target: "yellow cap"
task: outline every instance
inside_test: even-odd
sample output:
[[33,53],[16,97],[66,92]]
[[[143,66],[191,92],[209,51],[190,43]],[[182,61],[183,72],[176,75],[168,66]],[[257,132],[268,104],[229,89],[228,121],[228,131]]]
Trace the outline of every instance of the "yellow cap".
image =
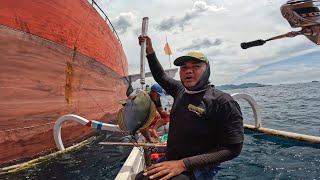
[[203,62],[208,63],[208,59],[207,58],[203,53],[199,52],[189,52],[187,55],[179,57],[178,58],[174,60],[174,65],[179,66],[181,66],[182,65],[184,61],[192,59],[195,59],[201,61],[205,61]]

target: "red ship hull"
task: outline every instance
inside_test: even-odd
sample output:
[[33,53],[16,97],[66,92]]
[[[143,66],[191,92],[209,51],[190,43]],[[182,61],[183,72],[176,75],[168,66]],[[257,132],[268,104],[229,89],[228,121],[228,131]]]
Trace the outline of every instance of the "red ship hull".
[[[0,164],[10,164],[16,162],[15,160],[30,159],[47,153],[56,149],[52,131],[55,121],[64,114],[76,114],[86,118],[107,122],[114,118],[116,113],[121,107],[119,100],[125,98],[126,83],[120,78],[128,74],[128,66],[125,54],[116,36],[103,19],[87,0],[69,1],[62,0],[48,1],[24,0],[2,0],[0,11],[0,149]],[[63,144],[70,145],[91,134],[94,130],[72,122],[64,125],[62,130]]]

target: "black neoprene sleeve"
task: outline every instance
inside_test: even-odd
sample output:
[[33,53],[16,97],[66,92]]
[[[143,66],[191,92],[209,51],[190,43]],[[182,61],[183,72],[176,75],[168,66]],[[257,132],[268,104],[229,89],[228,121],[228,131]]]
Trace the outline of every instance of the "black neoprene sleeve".
[[166,74],[157,58],[155,53],[153,53],[148,55],[147,54],[148,63],[153,77],[158,84],[169,94],[174,97],[175,97],[176,94],[178,90],[182,86],[181,82],[174,79],[170,77]]
[[234,144],[218,147],[214,149],[213,149],[207,153],[199,155],[186,158],[182,159],[188,171],[191,171],[198,168],[212,166],[216,166],[225,161],[230,160],[236,157],[240,154],[243,144],[244,143],[240,143],[238,144]]

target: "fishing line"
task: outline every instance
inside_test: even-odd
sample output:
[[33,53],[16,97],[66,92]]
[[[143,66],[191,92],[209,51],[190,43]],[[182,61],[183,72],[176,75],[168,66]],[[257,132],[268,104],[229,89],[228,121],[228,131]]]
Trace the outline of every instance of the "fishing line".
[[[141,150],[141,145],[140,147],[137,141],[133,135],[131,135],[129,139],[129,141],[135,146],[133,147],[137,147],[141,153],[145,153]],[[89,95],[99,108],[100,108],[110,121],[112,121],[112,120],[103,109],[96,101],[86,88],[83,88]],[[125,135],[124,131],[122,130],[117,126],[117,127],[122,134],[123,135]]]

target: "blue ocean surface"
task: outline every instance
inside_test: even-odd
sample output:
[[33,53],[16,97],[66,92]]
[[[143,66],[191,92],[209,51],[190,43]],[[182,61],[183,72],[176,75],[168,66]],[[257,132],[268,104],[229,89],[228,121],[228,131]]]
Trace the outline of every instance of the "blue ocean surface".
[[[316,136],[320,136],[320,82],[316,82],[312,83],[287,84],[252,88],[228,90],[224,91],[230,94],[237,93],[244,93],[249,95],[255,99],[261,112],[262,120],[262,127],[270,128],[280,130]],[[244,100],[238,100],[244,116],[244,124],[254,124],[253,114],[250,105]]]
[[[214,179],[241,179],[248,180],[288,179],[320,179],[320,145],[304,143],[292,140],[281,138],[246,130],[243,149],[240,155],[236,158],[222,164],[222,168]],[[316,136],[320,136],[320,82],[312,83],[288,84],[253,88],[229,90],[224,92],[231,93],[246,93],[253,97],[258,103],[262,117],[262,127]],[[98,132],[97,139],[89,144],[71,152],[65,153],[31,168],[13,173],[5,174],[0,174],[0,179],[69,179],[73,180],[98,179],[114,179],[131,150],[131,147],[113,146],[104,146],[97,144],[102,141],[126,141],[125,134],[104,132]],[[251,108],[247,102],[240,100],[239,103],[243,112],[245,124],[254,124],[253,114]],[[164,107],[168,106],[172,101],[172,97],[166,97],[161,100]]]

